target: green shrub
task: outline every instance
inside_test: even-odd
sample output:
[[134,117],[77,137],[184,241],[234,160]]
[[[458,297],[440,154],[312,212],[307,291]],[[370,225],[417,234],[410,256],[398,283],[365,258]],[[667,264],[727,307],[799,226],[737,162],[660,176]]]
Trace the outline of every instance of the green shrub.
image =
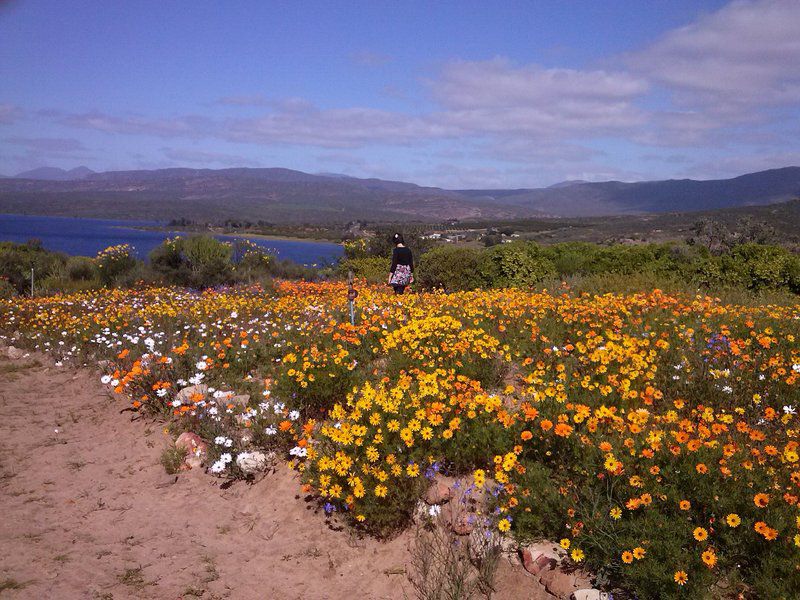
[[428,252],[421,257],[415,273],[415,277],[421,286],[428,288],[440,288],[449,291],[471,290],[480,287],[482,282],[478,270],[480,251],[472,248],[444,245]]
[[127,274],[136,268],[138,262],[135,257],[133,249],[128,243],[115,246],[109,247],[99,252],[95,258],[95,263],[97,267],[100,279],[104,285],[109,286],[119,285],[120,280]]
[[23,245],[10,242],[0,242],[0,277],[5,278],[19,294],[30,294],[31,271],[33,268],[35,287],[37,291],[41,281],[53,275],[61,272],[66,261],[66,255],[45,250],[39,240],[32,240]]
[[512,243],[494,246],[483,252],[479,264],[479,272],[487,286],[500,288],[509,287],[529,287],[544,279],[554,276],[556,271],[552,261],[544,254],[538,245],[530,243]]
[[384,283],[388,280],[388,276],[391,260],[386,258],[375,256],[364,257],[347,259],[341,262],[338,269],[340,275],[345,276],[348,271],[352,271],[356,277],[365,279],[369,283]]
[[97,265],[90,258],[82,256],[72,256],[67,259],[66,266],[66,275],[72,282],[96,280],[99,279],[99,275]]
[[244,239],[238,240],[233,243],[233,257],[235,265],[235,277],[238,282],[251,284],[260,283],[266,287],[271,287],[271,278],[270,269],[275,257],[264,248],[249,240]]
[[234,282],[234,266],[232,260],[232,246],[228,243],[221,242],[210,236],[198,235],[186,238],[178,237],[166,240],[150,253],[150,262],[152,269],[170,283],[201,289]]
[[0,277],[0,299],[8,299],[17,296],[17,291],[7,278],[4,277]]
[[178,448],[173,445],[171,445],[162,452],[161,457],[161,463],[167,473],[171,475],[179,473],[187,454],[186,448]]

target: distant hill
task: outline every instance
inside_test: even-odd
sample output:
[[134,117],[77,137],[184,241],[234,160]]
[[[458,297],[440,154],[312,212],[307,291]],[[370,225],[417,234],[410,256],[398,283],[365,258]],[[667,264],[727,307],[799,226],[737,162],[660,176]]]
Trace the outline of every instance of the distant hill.
[[627,183],[615,181],[592,183],[576,183],[566,186],[559,184],[555,187],[519,190],[461,190],[461,193],[479,202],[483,200],[506,205],[522,207],[533,213],[573,217],[709,210],[739,206],[763,205],[800,197],[800,167],[786,167],[743,175],[732,179],[699,181],[688,179]]
[[567,180],[555,184],[549,185],[547,189],[551,189],[567,187],[579,184],[590,183],[584,180]]
[[480,190],[448,190],[405,182],[347,177],[336,174],[311,174],[283,168],[175,169],[122,171],[94,173],[84,167],[67,171],[59,169],[39,169],[21,174],[26,177],[0,179],[0,213],[166,220],[184,218],[200,222],[221,221],[230,218],[277,223],[345,223],[355,220],[386,221],[502,220],[530,217],[586,217],[694,211],[765,205],[800,197],[800,167],[788,167],[753,173],[727,180],[674,180],[628,183],[615,181],[591,183],[571,180],[547,188]]
[[19,173],[14,176],[15,178],[28,179],[51,181],[66,181],[82,179],[96,172],[84,166],[81,166],[67,171],[63,169],[55,167],[43,167]]

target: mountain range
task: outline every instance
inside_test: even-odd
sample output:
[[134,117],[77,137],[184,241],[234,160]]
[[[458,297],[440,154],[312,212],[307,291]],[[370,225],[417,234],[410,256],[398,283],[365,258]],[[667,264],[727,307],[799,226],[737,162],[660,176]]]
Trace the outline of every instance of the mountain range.
[[355,220],[384,221],[496,220],[529,217],[575,217],[695,211],[770,204],[800,197],[800,167],[784,167],[721,180],[669,180],[628,183],[617,181],[596,182],[566,181],[546,188],[449,190],[397,181],[357,178],[333,174],[311,174],[284,168],[172,169],[94,172],[84,166],[69,171],[46,167],[0,179],[0,213],[158,220],[185,218],[198,222],[237,219],[278,223],[344,223]]

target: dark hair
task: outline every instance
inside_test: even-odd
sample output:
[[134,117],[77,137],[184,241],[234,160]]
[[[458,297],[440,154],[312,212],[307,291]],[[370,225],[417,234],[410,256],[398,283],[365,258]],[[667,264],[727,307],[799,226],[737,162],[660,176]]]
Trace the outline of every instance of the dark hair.
[[400,244],[404,244],[404,239],[401,233],[395,233],[392,237],[392,241],[395,245]]

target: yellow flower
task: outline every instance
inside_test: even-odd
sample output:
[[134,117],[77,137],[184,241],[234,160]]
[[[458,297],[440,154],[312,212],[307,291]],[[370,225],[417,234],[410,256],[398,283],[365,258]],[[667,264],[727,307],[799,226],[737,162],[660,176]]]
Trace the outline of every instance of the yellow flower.
[[688,576],[685,571],[679,570],[674,573],[674,580],[678,585],[682,586],[686,584],[688,580]]
[[726,515],[726,522],[729,526],[733,528],[738,527],[741,522],[741,519],[737,513],[733,513]]
[[644,548],[641,547],[637,547],[633,549],[633,556],[638,560],[640,560],[645,557],[646,551]]
[[609,514],[611,518],[615,520],[619,520],[621,518],[622,514],[622,510],[618,507],[614,507],[610,510]]
[[698,541],[703,541],[708,538],[708,533],[706,529],[701,527],[696,527],[693,532],[693,537]]
[[387,487],[384,485],[377,485],[374,491],[376,497],[382,498],[386,496],[388,491]]
[[570,555],[573,561],[577,562],[581,562],[585,557],[585,556],[584,552],[580,549],[578,548],[574,548],[576,549],[573,549]]
[[409,477],[417,477],[419,474],[419,467],[417,464],[413,463],[406,466],[406,472]]
[[629,551],[624,551],[621,556],[623,562],[627,564],[628,564],[632,563],[634,558],[633,554]]
[[498,528],[501,532],[505,532],[509,531],[511,524],[507,519],[501,519],[498,524]]
[[566,550],[567,549],[569,549],[571,542],[568,538],[564,538],[559,541],[561,547]]
[[477,488],[482,488],[485,484],[485,480],[486,474],[483,469],[478,469],[473,472],[474,483]]

